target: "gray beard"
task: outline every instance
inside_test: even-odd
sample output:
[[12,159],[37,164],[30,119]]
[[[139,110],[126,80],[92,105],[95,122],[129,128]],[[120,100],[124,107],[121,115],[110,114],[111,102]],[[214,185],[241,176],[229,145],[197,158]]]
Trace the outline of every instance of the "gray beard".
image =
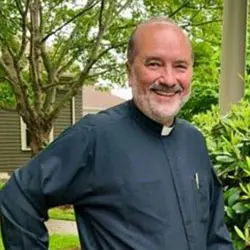
[[181,109],[187,102],[190,98],[191,94],[191,87],[187,95],[181,99],[179,105],[174,112],[169,114],[165,114],[159,110],[158,111],[150,101],[149,98],[145,98],[145,95],[141,94],[138,93],[138,88],[136,87],[132,87],[132,92],[135,103],[140,110],[147,116],[151,119],[157,122],[166,126],[171,126],[173,122],[174,118],[179,112]]

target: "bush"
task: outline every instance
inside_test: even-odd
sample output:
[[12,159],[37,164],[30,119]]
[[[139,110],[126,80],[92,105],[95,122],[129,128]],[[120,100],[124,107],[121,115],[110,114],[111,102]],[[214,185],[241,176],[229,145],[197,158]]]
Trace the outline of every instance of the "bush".
[[212,105],[216,105],[218,102],[218,85],[214,84],[214,83],[208,86],[209,85],[204,82],[202,82],[194,81],[193,84],[191,97],[190,99],[181,110],[179,114],[180,117],[187,120],[191,121],[193,116],[197,114],[211,110]]
[[250,249],[250,107],[249,102],[243,102],[238,105],[234,106],[230,114],[223,118],[220,118],[217,106],[213,107],[211,111],[203,114],[196,115],[193,117],[193,121],[202,131],[206,139],[211,158],[217,173],[223,184],[225,201],[225,207],[226,223],[230,232],[235,245],[235,249],[239,250],[246,249]]

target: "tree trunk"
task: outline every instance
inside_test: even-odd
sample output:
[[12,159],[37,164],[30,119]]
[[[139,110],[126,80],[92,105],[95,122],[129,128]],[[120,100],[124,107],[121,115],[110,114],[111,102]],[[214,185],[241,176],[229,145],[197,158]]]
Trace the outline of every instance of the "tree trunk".
[[37,154],[47,146],[50,142],[50,134],[52,126],[52,125],[45,124],[45,125],[32,124],[29,126],[27,126],[28,132],[29,130],[30,142],[31,152],[32,156],[35,156]]

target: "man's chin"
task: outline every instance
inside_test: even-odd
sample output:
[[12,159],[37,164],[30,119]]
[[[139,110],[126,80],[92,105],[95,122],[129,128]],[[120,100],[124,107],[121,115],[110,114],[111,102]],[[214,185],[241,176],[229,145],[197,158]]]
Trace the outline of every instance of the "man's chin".
[[151,103],[151,109],[155,115],[156,115],[163,118],[167,118],[176,116],[179,112],[182,106],[181,102],[179,100],[178,102],[165,104],[154,103]]
[[163,112],[158,110],[154,110],[154,112],[153,112],[156,117],[158,117],[159,120],[167,120],[174,117],[179,113],[179,109],[175,109],[177,110],[171,110],[166,112],[166,111]]

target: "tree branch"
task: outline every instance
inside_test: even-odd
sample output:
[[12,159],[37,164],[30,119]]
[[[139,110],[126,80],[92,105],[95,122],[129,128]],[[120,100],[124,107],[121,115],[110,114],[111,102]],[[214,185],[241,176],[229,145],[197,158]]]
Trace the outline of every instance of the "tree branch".
[[[51,88],[53,89],[48,92],[50,93],[47,93],[44,103],[43,107],[43,111],[46,113],[52,112],[51,111],[53,106],[55,102],[57,90],[55,86],[54,88]],[[51,119],[50,121],[52,121]]]
[[171,18],[184,8],[188,6],[190,1],[189,0],[185,0],[187,1],[184,1],[182,5],[174,11],[173,12],[169,14],[170,19]]
[[191,22],[193,22],[195,18],[199,15],[200,11],[199,9],[198,11],[194,12],[194,13],[190,19]]
[[105,6],[105,0],[101,0],[101,5],[99,15],[98,21],[99,29],[99,31],[102,27],[102,23],[103,13]]
[[108,72],[110,72],[111,68],[113,70],[116,66],[117,68],[117,64],[115,62],[114,64],[110,64],[108,68],[105,70],[103,70],[94,74],[90,74],[89,73],[88,78],[95,78]]
[[[62,106],[64,106],[66,102],[76,94],[79,87],[82,86],[87,77],[88,74],[94,64],[103,54],[105,54],[103,50],[98,56],[98,49],[99,47],[104,34],[107,28],[112,21],[113,19],[114,5],[114,1],[109,1],[109,5],[105,15],[105,19],[104,22],[100,21],[99,22],[99,28],[98,33],[86,64],[84,68],[80,74],[79,75],[78,79],[72,84],[71,88],[65,95],[62,99],[54,108],[50,113],[48,116],[48,121],[50,121],[54,119],[57,115]],[[104,9],[100,7],[99,18],[99,19],[104,17],[103,13]],[[111,48],[107,49],[110,50]],[[106,0],[101,0],[104,1]]]
[[4,56],[4,60],[3,57],[0,57],[0,64],[2,67],[6,76],[5,75],[4,80],[8,81],[13,89],[14,92],[18,94],[20,94],[20,89],[18,89],[17,81],[16,72],[15,73],[13,66],[12,59],[5,51]]
[[94,64],[102,57],[108,52],[113,49],[121,47],[127,44],[127,42],[125,42],[123,43],[117,44],[114,46],[109,47],[100,52],[98,56],[96,56],[96,57],[92,62],[92,64]]
[[73,55],[72,58],[67,62],[59,68],[58,69],[57,74],[60,76],[63,72],[67,71],[67,70],[75,61],[79,56],[77,52],[74,57]]
[[135,26],[135,24],[133,24],[129,23],[129,24],[122,26],[117,27],[116,30],[119,30],[117,31],[130,28],[134,28]]
[[97,4],[97,2],[92,5],[84,7],[82,10],[70,19],[59,27],[50,33],[48,34],[42,39],[42,43],[43,43],[51,36],[55,34],[61,30],[69,24],[73,22],[73,21],[79,17],[84,14],[91,9]]
[[52,92],[46,95],[43,107],[43,111],[45,112],[49,111],[46,109],[50,109],[52,102],[53,104],[54,94],[53,89],[57,86],[62,85],[58,79],[63,71],[64,71],[69,67],[72,65],[76,58],[76,56],[71,58],[66,64],[60,67],[59,65],[61,64],[66,52],[67,52],[68,46],[67,48],[67,43],[70,43],[71,37],[73,37],[74,33],[75,33],[74,30],[73,30],[65,46],[61,52],[61,54],[58,59],[53,68],[51,64],[45,50],[45,45],[43,42],[42,47],[42,56],[46,71],[47,71],[48,75],[48,82],[45,87],[44,85],[42,88],[43,91],[47,92],[47,91],[52,89]]
[[59,53],[60,53],[57,60],[55,64],[55,68],[58,69],[60,66],[65,56],[65,54],[68,50],[69,48],[69,44],[70,46],[73,37],[74,37],[76,30],[76,28],[74,28],[69,37],[64,43],[64,46]]
[[30,0],[27,0],[26,4],[25,9],[22,13],[20,11],[22,20],[21,24],[22,28],[22,37],[20,50],[18,54],[17,59],[19,61],[23,55],[23,54],[25,50],[25,48],[27,44],[27,38],[26,31],[27,19],[28,9]]
[[8,51],[9,56],[11,56],[11,58],[15,61],[16,61],[16,57],[15,53],[12,48],[11,45],[10,41],[8,41],[5,39],[1,37],[0,38],[1,42],[2,40],[2,46],[1,50],[3,51],[4,49]]
[[30,106],[28,102],[27,94],[26,92],[25,85],[20,77],[18,70],[18,68],[16,69],[14,65],[13,59],[8,52],[4,52],[4,58],[0,56],[0,64],[2,67],[6,76],[5,75],[5,80],[9,83],[12,89],[17,101],[17,105],[21,111],[22,112],[28,111],[31,112]]
[[60,86],[67,85],[74,82],[75,81],[69,82],[66,83],[65,81],[64,85],[62,82],[59,81],[57,81],[49,85],[44,86],[43,89],[44,92],[48,92],[49,91],[53,88]]
[[52,63],[51,65],[50,60],[47,54],[46,49],[44,44],[42,44],[41,47],[41,55],[43,62],[44,67],[50,79],[53,77],[51,77],[52,73]]
[[22,5],[20,1],[21,0],[15,0],[16,6],[21,16],[22,16],[24,12],[23,9]]
[[134,0],[128,0],[124,3],[125,4],[121,6],[120,9],[117,10],[117,13],[120,14],[125,8],[129,6],[129,4]]
[[[101,28],[99,25],[99,30],[97,35],[95,44],[93,46],[88,59],[87,63],[85,67],[81,73],[79,78],[78,83],[74,84],[77,86],[77,85],[81,85],[81,82],[85,79],[86,75],[90,70],[95,62],[100,58],[100,54],[98,57],[97,55],[100,44],[105,31],[107,28],[109,24],[112,19],[112,13],[114,5],[111,4],[111,2],[110,3],[110,5],[106,14],[106,19]],[[103,17],[103,9],[100,9],[100,17]],[[108,48],[109,51],[112,48]],[[104,52],[100,53],[103,54],[103,53]],[[104,1],[106,0],[101,0]],[[113,1],[112,2],[114,4]]]
[[191,26],[196,27],[205,25],[218,22],[221,22],[223,20],[217,19],[216,20],[212,20],[200,23],[195,24],[191,23],[193,24],[188,23],[188,24],[181,26],[184,28],[185,28],[191,25]]
[[42,80],[41,71],[41,59],[40,40],[41,36],[40,31],[40,22],[39,18],[40,14],[40,7],[41,5],[39,0],[34,0],[30,6],[31,25],[30,30],[30,54],[29,58],[31,69],[32,83],[32,87],[34,95],[34,100],[35,110],[33,110],[37,113],[40,113],[42,102],[42,94],[41,89],[42,83],[41,85]]
[[50,106],[54,104],[53,100],[56,94],[55,89],[50,89],[54,87],[61,84],[56,80],[56,74],[54,69],[50,62],[47,54],[45,50],[45,45],[43,42],[41,49],[41,53],[43,61],[48,77],[48,84],[46,85],[46,89],[43,85],[42,88],[42,92],[46,92],[49,90],[51,90],[46,96],[43,104],[42,107],[43,112],[46,113]]
[[[40,41],[41,56],[45,70],[46,70],[48,77],[48,82],[50,83],[54,81],[54,70],[49,57],[46,50],[46,46],[44,42]],[[39,10],[40,22],[40,27],[39,27],[40,35],[42,38],[44,25],[42,11],[42,7],[41,5]]]
[[[111,50],[122,46],[126,45],[126,42],[118,44],[116,46],[112,46],[107,48],[100,53],[99,54],[93,61],[93,65],[102,57],[106,54]],[[71,60],[67,61],[69,62],[61,68],[60,69],[58,72],[58,75],[61,75],[61,73],[66,71],[67,67],[68,67],[74,62],[76,58],[74,57],[72,57]],[[51,88],[62,85],[62,83],[61,81],[57,81],[59,82],[53,84],[44,86],[43,89],[44,91],[48,91]],[[92,77],[100,75],[103,73],[105,73],[111,69],[107,69],[109,70],[102,71],[102,73],[94,74],[87,77]],[[75,80],[73,80],[70,82],[65,83],[65,85],[68,84],[66,85],[74,84],[75,82]],[[108,65],[111,67],[115,66],[117,64],[111,64],[113,65]]]

